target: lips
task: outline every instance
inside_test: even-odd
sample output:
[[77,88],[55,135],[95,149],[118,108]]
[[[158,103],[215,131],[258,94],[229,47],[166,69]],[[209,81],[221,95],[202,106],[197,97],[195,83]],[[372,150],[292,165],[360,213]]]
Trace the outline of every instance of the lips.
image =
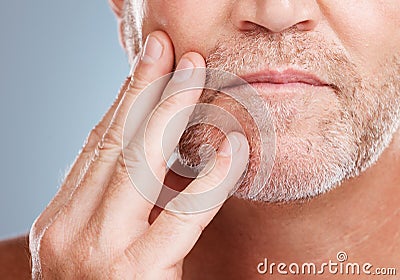
[[282,71],[268,70],[252,73],[242,75],[238,75],[238,77],[233,79],[231,78],[225,79],[221,88],[226,89],[230,89],[236,87],[243,86],[249,84],[255,87],[267,87],[277,89],[286,89],[299,87],[303,88],[307,86],[320,87],[333,87],[331,85],[316,75],[308,72],[295,70],[291,69],[286,69],[288,70]]
[[250,84],[257,84],[261,83],[270,84],[283,85],[288,84],[303,84],[313,86],[329,86],[329,84],[317,76],[313,74],[305,72],[293,70],[289,69],[282,72],[274,71],[269,70],[256,73],[253,73],[241,76],[243,80]]

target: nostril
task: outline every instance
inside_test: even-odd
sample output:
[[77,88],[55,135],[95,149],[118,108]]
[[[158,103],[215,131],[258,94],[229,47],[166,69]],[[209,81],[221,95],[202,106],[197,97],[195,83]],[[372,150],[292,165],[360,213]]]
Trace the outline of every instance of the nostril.
[[296,28],[300,31],[308,31],[312,30],[316,27],[317,23],[316,21],[312,20],[307,20],[300,22],[297,25],[296,23]]
[[250,21],[242,21],[239,26],[238,26],[241,31],[250,31],[256,29],[258,25]]

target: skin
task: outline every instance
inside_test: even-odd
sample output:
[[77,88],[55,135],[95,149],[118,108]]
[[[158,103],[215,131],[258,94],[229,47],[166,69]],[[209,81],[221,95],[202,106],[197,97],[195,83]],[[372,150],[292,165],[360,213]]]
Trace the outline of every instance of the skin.
[[[98,276],[99,271],[116,277],[140,271],[148,272],[149,260],[156,258],[162,253],[166,262],[152,266],[153,277],[179,276],[183,257],[183,279],[271,279],[271,275],[259,275],[256,270],[257,264],[266,257],[272,262],[298,263],[336,261],[336,253],[345,250],[351,262],[370,263],[377,267],[395,267],[399,272],[398,261],[400,254],[400,209],[399,175],[400,161],[400,131],[396,132],[389,146],[380,157],[377,163],[355,178],[347,180],[339,187],[325,194],[306,201],[286,204],[270,204],[230,198],[217,214],[217,209],[206,214],[200,218],[196,215],[180,224],[182,220],[172,215],[169,220],[162,215],[157,218],[159,211],[150,211],[149,204],[142,218],[150,215],[150,221],[157,230],[151,231],[149,225],[135,227],[134,232],[130,232],[129,223],[122,239],[138,238],[137,231],[151,237],[141,239],[140,246],[128,251],[140,252],[134,262],[120,262],[121,258],[102,258],[101,249],[88,257],[88,247],[100,240],[122,240],[112,232],[106,218],[128,211],[118,211],[118,206],[129,192],[126,186],[120,195],[107,191],[100,198],[100,209],[104,209],[103,226],[92,229],[83,227],[80,223],[73,224],[78,230],[60,240],[57,236],[68,222],[80,217],[82,209],[73,205],[89,197],[79,193],[68,202],[66,196],[78,186],[76,174],[92,155],[102,136],[111,130],[106,127],[116,127],[123,118],[123,110],[114,105],[89,139],[87,147],[79,157],[69,176],[57,196],[34,225],[31,234],[31,251],[38,264],[46,262],[44,273],[49,277],[66,276],[74,278],[84,275],[94,277]],[[174,63],[187,54],[197,66],[204,65],[204,59],[219,39],[247,30],[255,25],[278,33],[294,26],[303,32],[322,31],[329,40],[340,43],[364,75],[373,76],[381,72],[387,58],[400,51],[399,17],[400,5],[397,1],[315,1],[210,1],[145,1],[148,9],[143,22],[143,41],[151,32],[167,46],[163,57],[152,66],[153,73],[138,66],[134,75],[139,81],[138,89],[156,77],[172,69]],[[25,254],[17,241],[5,241],[0,259],[1,269],[10,263],[10,255],[21,260],[15,264],[23,266],[12,276],[22,278],[28,274]],[[182,189],[188,182],[172,175],[166,178],[167,184]],[[115,256],[119,256],[134,246],[127,241],[112,248]],[[114,0],[111,5],[118,16],[122,15],[122,1]],[[196,243],[201,232],[190,230],[192,224],[204,226],[213,219]],[[306,279],[340,279],[344,276],[326,274]],[[123,97],[129,92],[122,89],[116,104],[130,105]],[[110,171],[106,180],[120,176],[118,169]],[[119,153],[115,152],[108,163],[118,162]],[[187,242],[182,240],[182,229],[188,229]],[[59,209],[64,209],[54,222],[50,222]],[[114,123],[109,120],[115,111],[119,116]],[[80,247],[65,241],[73,239],[79,241]],[[41,237],[39,233],[47,224],[51,225]],[[110,183],[107,189],[115,190],[115,183]],[[45,245],[39,250],[35,242],[41,242]],[[166,243],[156,246],[161,236]],[[118,270],[108,270],[111,262]],[[100,164],[92,170],[107,168]],[[82,232],[92,234],[88,240]],[[79,275],[67,274],[77,270]],[[245,151],[239,161],[247,157]],[[132,193],[129,201],[137,198]],[[353,279],[371,279],[358,276]],[[390,276],[378,279],[396,279]],[[116,150],[120,143],[113,143]],[[65,262],[76,258],[77,262]],[[278,279],[279,275],[274,274],[273,279]],[[178,250],[171,245],[180,245]],[[288,276],[281,276],[285,279],[293,279]]]

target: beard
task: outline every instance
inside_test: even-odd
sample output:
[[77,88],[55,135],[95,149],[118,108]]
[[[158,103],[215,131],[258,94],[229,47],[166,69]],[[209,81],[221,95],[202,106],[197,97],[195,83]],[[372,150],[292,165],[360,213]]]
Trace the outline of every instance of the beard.
[[[218,106],[233,115],[240,124],[249,142],[250,152],[248,166],[233,195],[239,198],[263,202],[286,202],[310,198],[326,192],[338,186],[345,180],[356,176],[374,164],[390,142],[400,123],[400,57],[398,53],[386,59],[375,74],[367,74],[349,59],[345,49],[333,42],[327,42],[321,33],[299,33],[294,28],[278,34],[271,34],[261,29],[245,33],[237,37],[219,41],[206,58],[207,68],[219,70],[210,72],[207,76],[208,83],[216,84],[224,78],[222,74],[227,72],[237,75],[247,72],[256,72],[267,68],[271,69],[294,68],[316,74],[329,83],[329,90],[322,91],[309,87],[304,93],[289,97],[264,100],[264,106],[241,106],[234,98],[217,90],[204,90],[199,102]],[[196,109],[191,119],[196,121],[196,125],[189,124],[181,139],[178,149],[181,162],[190,166],[201,166],[200,150],[206,144],[217,149],[228,131],[222,131],[213,125],[208,125],[207,114]],[[258,122],[266,129],[262,124],[271,123],[274,129],[275,139],[270,141],[260,141],[263,131],[256,130],[261,126],[254,123],[253,115],[263,116]],[[266,157],[260,156],[262,151],[270,155]],[[272,142],[275,146],[270,148]]]

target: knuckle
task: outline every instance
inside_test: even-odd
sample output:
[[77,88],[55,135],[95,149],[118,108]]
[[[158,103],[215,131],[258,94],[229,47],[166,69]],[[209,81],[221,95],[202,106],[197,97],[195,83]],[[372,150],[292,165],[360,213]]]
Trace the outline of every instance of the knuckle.
[[140,255],[141,255],[138,249],[137,243],[141,242],[139,241],[141,240],[136,240],[134,245],[127,247],[124,251],[124,255],[128,261],[128,263],[132,264],[135,267],[140,267],[140,261],[138,257]]
[[105,131],[105,129],[103,125],[101,124],[97,124],[90,132],[88,136],[84,145],[83,151],[89,150],[97,145],[101,140],[103,136],[103,131]]
[[43,226],[44,222],[42,216],[39,216],[34,222],[31,227],[29,234],[29,240],[33,241],[31,242],[37,241],[40,237],[44,227]]
[[122,150],[122,146],[118,137],[114,136],[116,135],[112,133],[106,133],[106,134],[102,139],[97,145],[93,153],[94,155],[93,160],[98,160],[101,162],[111,162],[115,160],[116,155],[120,154]]
[[149,148],[151,149],[151,145],[146,144],[142,141],[134,140],[129,143],[124,149],[120,159],[120,166],[126,170],[131,172],[139,168],[146,168],[147,164],[149,164],[150,160],[152,156],[152,152]]
[[[198,223],[194,216],[196,214],[182,213],[175,213],[171,211],[165,211],[165,218],[168,223],[172,223],[179,229],[177,230],[185,228],[193,232],[195,235],[199,235],[204,231],[205,227],[200,223]],[[179,203],[184,200],[179,200],[181,201],[177,203]]]
[[54,217],[47,217],[45,211],[36,219],[32,225],[30,230],[29,237],[30,243],[36,247],[35,249],[42,248],[40,249],[46,248],[50,245],[57,244],[61,243],[61,237],[66,235],[63,229],[61,229],[61,225],[58,221],[61,214]]
[[122,154],[118,157],[117,162],[117,166],[115,170],[113,178],[114,177],[115,177],[112,183],[117,184],[121,184],[125,182],[128,179],[129,175],[129,171],[131,167],[124,156]]
[[100,144],[99,144],[101,149],[105,149],[117,147],[121,147],[123,136],[123,127],[122,127],[118,124],[114,122],[107,131],[101,139]]
[[118,162],[118,166],[115,171],[111,179],[109,186],[106,191],[105,195],[109,198],[116,196],[116,194],[122,191],[120,186],[123,186],[128,185],[130,188],[131,182],[131,178],[130,180],[129,174],[123,161],[123,159],[121,160],[122,157],[119,157]]
[[113,105],[117,103],[119,103],[120,99],[122,96],[128,89],[132,79],[131,76],[128,76],[123,83],[120,88],[118,92],[118,94],[115,100]]
[[115,172],[114,173],[115,176],[125,176],[126,174],[127,168],[127,164],[125,158],[123,154],[120,154],[117,159]]
[[179,95],[174,95],[172,96],[167,98],[162,101],[162,103],[159,108],[155,113],[155,115],[159,114],[163,115],[166,112],[173,112],[177,110],[181,102],[180,101]]
[[51,258],[55,257],[61,257],[65,255],[67,246],[66,241],[64,237],[64,233],[58,229],[58,227],[52,225],[45,230],[44,231],[38,243],[39,253],[43,259],[44,257]]
[[150,79],[148,77],[147,73],[142,69],[139,67],[137,71],[134,74],[134,76],[131,82],[128,92],[132,93],[136,93],[135,94],[142,91],[147,85],[151,83]]
[[141,275],[148,273],[148,267],[157,267],[157,264],[161,262],[162,257],[152,254],[152,249],[150,248],[154,245],[146,238],[138,238],[129,246],[125,248],[124,253],[124,257],[136,272],[137,275]]

